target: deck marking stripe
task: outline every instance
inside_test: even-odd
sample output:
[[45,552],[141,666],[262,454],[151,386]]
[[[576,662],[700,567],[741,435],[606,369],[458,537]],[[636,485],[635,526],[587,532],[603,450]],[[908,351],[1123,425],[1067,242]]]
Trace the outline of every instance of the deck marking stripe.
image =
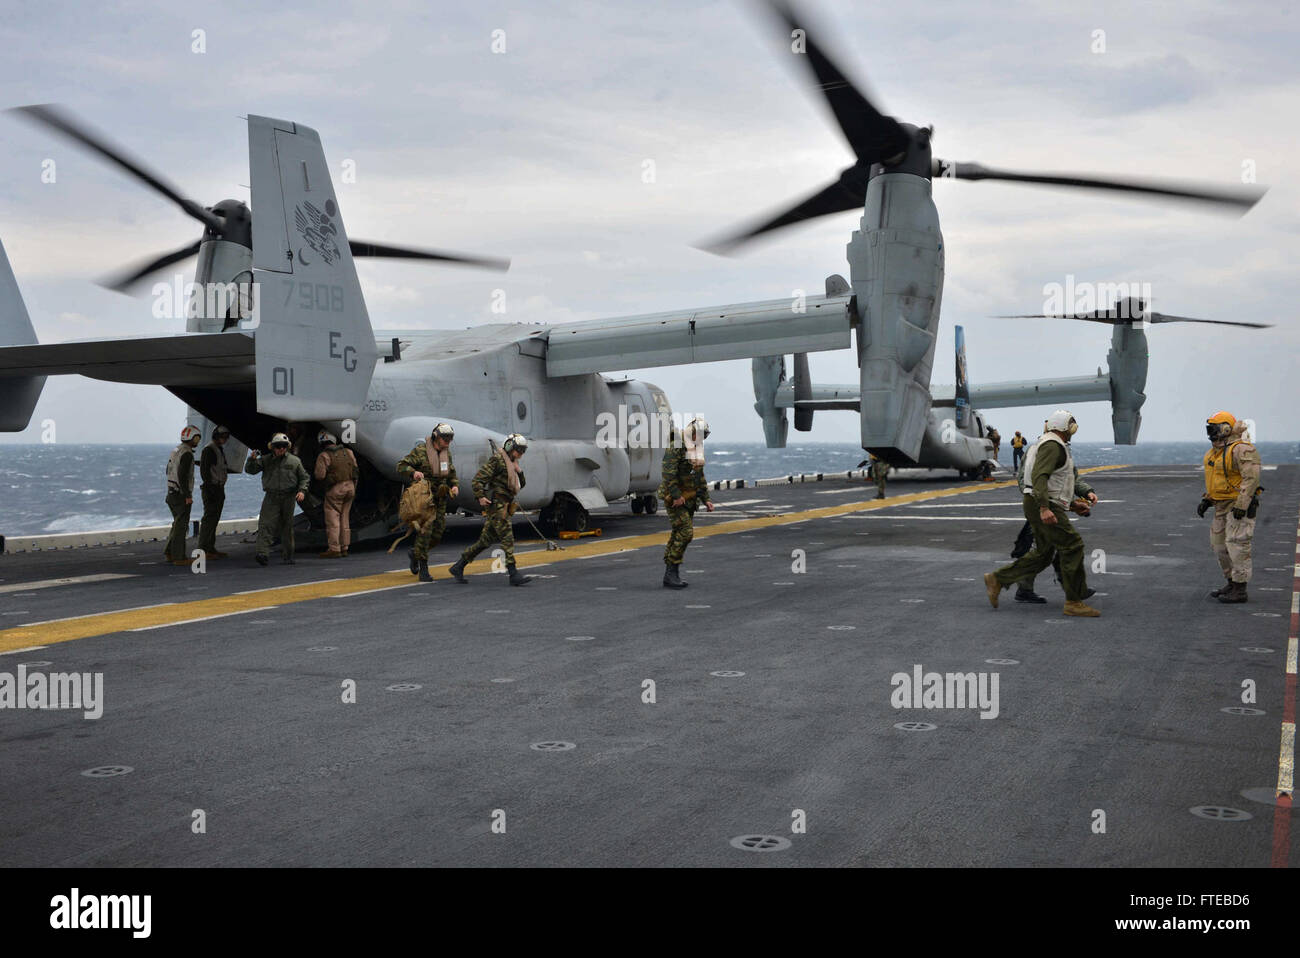
[[213,620],[230,616],[270,610],[278,607],[273,605],[233,611],[195,618],[182,619],[133,629],[129,631],[138,632],[147,631],[179,625],[190,624],[196,622]]
[[[1287,868],[1290,848],[1290,822],[1294,791],[1295,725],[1295,709],[1297,674],[1297,640],[1300,635],[1300,563],[1296,564],[1294,576],[1288,643],[1284,677],[1284,697],[1279,752],[1271,864],[1275,868]],[[1297,529],[1297,550],[1300,554],[1300,525]]]
[[[209,617],[294,603],[368,589],[390,587],[410,580],[408,567],[389,572],[270,588],[242,595],[236,594],[200,599],[139,610],[97,613],[66,619],[38,627],[22,626],[0,630],[0,651],[40,643],[46,645],[184,621],[196,621]],[[946,488],[910,494],[889,499],[844,503],[798,512],[725,521],[698,526],[695,532],[696,541],[714,536],[787,525],[815,519],[838,517],[895,505],[1016,487],[1013,481]],[[617,538],[588,540],[565,546],[563,555],[541,551],[517,554],[517,566],[524,568],[651,547],[664,547],[669,532],[661,527],[652,533]],[[492,559],[486,557],[467,566],[470,574],[490,574]],[[451,578],[444,567],[430,570],[436,581]],[[1080,470],[1081,473],[1123,468],[1119,466],[1103,466]]]
[[0,594],[7,593],[51,588],[74,584],[83,584],[127,578],[138,577],[138,574],[113,573],[103,573],[82,576],[50,579],[0,586]]

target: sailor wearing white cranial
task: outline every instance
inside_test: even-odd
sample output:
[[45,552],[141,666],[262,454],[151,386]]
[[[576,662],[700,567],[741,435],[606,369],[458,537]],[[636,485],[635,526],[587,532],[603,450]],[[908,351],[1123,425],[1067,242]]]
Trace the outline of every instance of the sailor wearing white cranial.
[[895,709],[956,709],[979,708],[981,719],[995,719],[1000,712],[999,699],[1000,674],[983,672],[951,673],[924,672],[921,664],[914,664],[912,673],[898,672],[891,677],[891,684],[894,688],[890,702]]

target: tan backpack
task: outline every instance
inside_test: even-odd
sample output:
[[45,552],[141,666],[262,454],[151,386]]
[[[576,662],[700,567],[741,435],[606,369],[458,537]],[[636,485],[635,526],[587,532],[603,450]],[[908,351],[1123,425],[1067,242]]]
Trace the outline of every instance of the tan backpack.
[[409,484],[403,492],[399,505],[399,521],[407,523],[408,528],[404,534],[392,543],[388,551],[391,554],[399,544],[413,533],[421,534],[433,520],[437,513],[435,498],[428,481],[417,481]]

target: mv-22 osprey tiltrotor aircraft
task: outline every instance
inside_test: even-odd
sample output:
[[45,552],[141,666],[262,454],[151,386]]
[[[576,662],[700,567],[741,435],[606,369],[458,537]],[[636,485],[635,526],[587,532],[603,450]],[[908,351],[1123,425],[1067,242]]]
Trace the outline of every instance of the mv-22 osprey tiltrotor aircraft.
[[[1099,179],[1009,173],[931,159],[930,132],[879,114],[802,31],[787,6],[773,4],[796,38],[858,160],[832,186],[729,243],[812,217],[863,206],[864,215],[848,246],[850,282],[832,276],[825,295],[554,325],[492,324],[461,331],[374,332],[352,260],[360,254],[499,263],[348,240],[318,134],[301,124],[258,116],[248,117],[251,207],[231,199],[205,209],[65,115],[44,106],[22,112],[99,153],[168,198],[205,226],[201,240],[130,273],[119,286],[197,253],[197,289],[253,280],[254,319],[244,321],[242,294],[224,313],[196,310],[183,334],[39,345],[7,261],[0,253],[0,431],[27,428],[46,375],[79,374],[107,381],[160,384],[189,405],[191,422],[208,434],[212,423],[226,424],[239,442],[226,444],[230,468],[241,470],[245,446],[260,446],[291,423],[303,426],[307,456],[318,424],[351,441],[364,471],[352,522],[360,537],[392,529],[400,487],[393,465],[440,420],[454,424],[459,469],[470,474],[510,432],[531,438],[522,505],[563,528],[584,528],[588,511],[629,495],[634,511],[652,510],[670,405],[662,391],[645,381],[605,379],[608,371],[754,358],[756,394],[769,444],[781,445],[788,427],[781,403],[782,356],[851,347],[855,327],[861,380],[851,401],[860,411],[862,446],[895,463],[924,463],[929,454],[950,468],[973,469],[985,458],[983,438],[948,442],[935,433],[930,373],[938,325],[944,259],[931,178],[996,179],[1141,192],[1249,207],[1259,191],[1190,189]],[[798,428],[822,401],[805,374],[790,386]],[[468,483],[462,483],[460,507],[471,505]]]

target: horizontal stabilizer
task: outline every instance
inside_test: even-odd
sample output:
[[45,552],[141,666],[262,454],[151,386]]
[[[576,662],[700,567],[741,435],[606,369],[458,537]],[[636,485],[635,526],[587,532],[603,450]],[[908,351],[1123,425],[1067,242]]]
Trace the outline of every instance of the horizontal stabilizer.
[[76,374],[106,381],[171,386],[226,386],[249,385],[253,384],[254,338],[251,332],[230,331],[223,333],[199,333],[123,339],[98,339],[50,344],[0,347],[0,388],[14,376]]

